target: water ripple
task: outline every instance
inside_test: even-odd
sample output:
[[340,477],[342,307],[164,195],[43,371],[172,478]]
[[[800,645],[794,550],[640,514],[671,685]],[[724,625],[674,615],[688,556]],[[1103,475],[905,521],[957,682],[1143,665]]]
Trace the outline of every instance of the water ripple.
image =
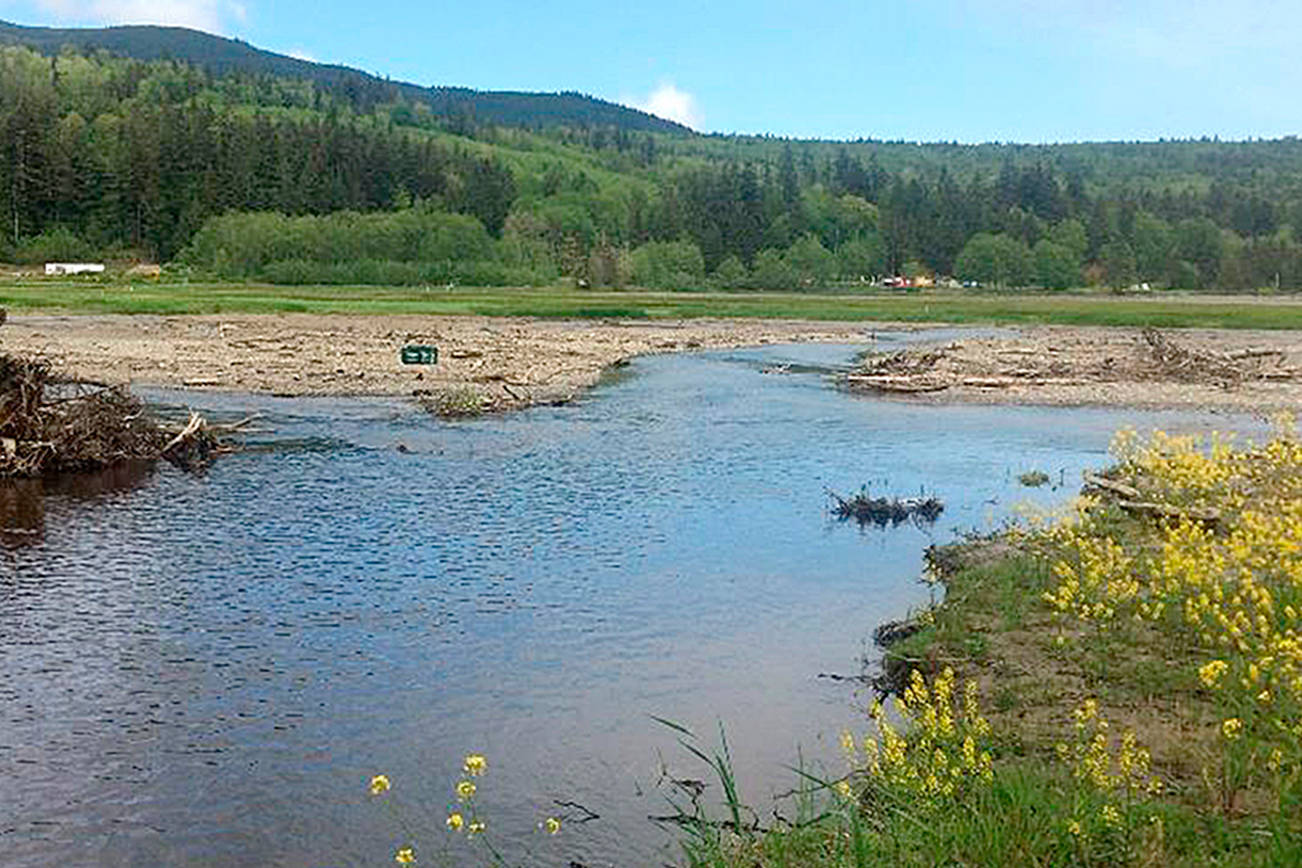
[[[847,363],[856,348],[807,346],[645,359],[576,405],[446,425],[400,403],[155,394],[159,401],[200,403],[219,415],[263,411],[276,436],[192,479],[168,469],[131,468],[88,480],[0,485],[0,734],[0,861],[7,865],[350,865],[387,859],[399,833],[364,795],[368,776],[385,769],[403,795],[441,813],[462,753],[474,749],[491,757],[483,804],[508,850],[519,847],[554,799],[580,800],[604,815],[536,859],[645,863],[672,857],[671,841],[644,818],[663,806],[652,790],[660,756],[699,776],[650,713],[709,731],[725,721],[745,792],[758,801],[789,782],[781,769],[803,741],[806,760],[835,762],[835,732],[855,721],[852,693],[816,679],[817,672],[850,670],[874,624],[926,599],[915,582],[923,546],[960,528],[990,527],[1019,499],[1057,500],[1069,492],[1020,490],[1014,473],[1035,467],[1074,483],[1081,468],[1102,462],[1111,431],[1121,423],[1197,426],[1197,417],[1020,408],[933,408],[855,398],[830,388],[821,372]],[[947,502],[939,527],[862,532],[828,522],[826,490],[852,491],[867,483],[880,494],[935,493]],[[785,376],[760,370],[788,364]]]

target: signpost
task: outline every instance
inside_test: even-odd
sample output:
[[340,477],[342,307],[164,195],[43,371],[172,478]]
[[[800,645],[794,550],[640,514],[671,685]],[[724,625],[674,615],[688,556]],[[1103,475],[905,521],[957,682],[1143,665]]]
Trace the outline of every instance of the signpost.
[[408,365],[427,365],[436,364],[438,359],[438,352],[437,347],[428,345],[413,345],[403,346],[400,353],[401,363]]

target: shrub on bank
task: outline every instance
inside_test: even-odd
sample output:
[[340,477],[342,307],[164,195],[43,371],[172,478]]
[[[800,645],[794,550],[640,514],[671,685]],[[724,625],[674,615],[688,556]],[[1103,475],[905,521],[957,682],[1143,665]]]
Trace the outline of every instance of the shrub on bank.
[[1074,513],[1029,539],[1053,561],[1053,580],[1042,596],[1057,616],[1063,645],[1080,644],[1086,636],[1111,636],[1122,642],[1147,631],[1160,636],[1167,654],[1182,662],[1183,675],[1214,718],[1201,724],[1210,755],[1203,771],[1214,783],[1208,794],[1225,814],[1237,812],[1251,792],[1264,795],[1277,806],[1302,804],[1302,510],[1302,442],[1284,428],[1265,446],[1237,450],[1230,439],[1215,437],[1206,449],[1192,437],[1169,437],[1158,431],[1146,442],[1126,432],[1113,447],[1119,460],[1110,489],[1127,498],[1082,500]]

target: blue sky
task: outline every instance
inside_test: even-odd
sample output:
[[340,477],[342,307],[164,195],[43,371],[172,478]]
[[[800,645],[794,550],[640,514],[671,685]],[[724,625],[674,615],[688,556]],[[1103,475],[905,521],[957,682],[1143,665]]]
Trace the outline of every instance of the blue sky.
[[1214,135],[1234,139],[1302,134],[1302,64],[1296,60],[1302,41],[1302,4],[1294,0],[1242,0],[1236,3],[1195,0],[869,0],[865,2],[710,2],[678,0],[626,5],[584,0],[551,3],[487,0],[474,3],[315,0],[0,0],[0,17],[19,23],[69,26],[120,23],[176,23],[243,39],[255,45],[419,83],[539,91],[575,90],[651,109],[706,131],[761,133],[801,137],[1034,142],[1149,139]]

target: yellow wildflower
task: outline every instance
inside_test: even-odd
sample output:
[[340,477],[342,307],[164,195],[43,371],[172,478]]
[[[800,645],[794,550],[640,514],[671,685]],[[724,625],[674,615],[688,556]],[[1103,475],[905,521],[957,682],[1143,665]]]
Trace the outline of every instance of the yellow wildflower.
[[464,826],[464,816],[459,812],[453,812],[448,817],[446,821],[448,828],[454,831],[458,831]]
[[486,825],[482,820],[472,820],[469,824],[467,829],[468,835],[474,835],[484,832]]
[[843,730],[840,737],[841,750],[849,763],[854,764],[857,759],[857,747],[853,734],[848,730]]
[[1079,724],[1083,724],[1097,717],[1098,713],[1097,700],[1091,698],[1085,700],[1079,708],[1074,711],[1074,715]]
[[1067,825],[1067,829],[1070,834],[1077,837],[1081,836],[1084,833],[1081,825],[1078,821],[1073,819]]
[[1199,678],[1206,687],[1211,688],[1216,687],[1220,679],[1228,668],[1228,664],[1222,660],[1214,660],[1199,668]]
[[561,828],[561,822],[558,818],[552,817],[548,817],[544,822],[543,827],[546,832],[553,835],[558,833]]
[[1224,721],[1221,726],[1224,737],[1228,740],[1235,740],[1240,736],[1243,724],[1239,718],[1231,718]]
[[375,776],[370,780],[369,789],[371,795],[376,796],[382,794],[390,789],[390,780],[386,775],[380,774]]
[[476,791],[476,785],[472,782],[468,780],[462,780],[456,784],[456,794],[458,799],[463,801],[472,797]]
[[479,754],[470,754],[465,757],[463,765],[463,769],[466,774],[473,776],[479,776],[485,773],[486,769],[486,760],[484,756]]
[[395,862],[404,865],[413,864],[416,860],[413,847],[403,847],[396,851],[394,858]]

